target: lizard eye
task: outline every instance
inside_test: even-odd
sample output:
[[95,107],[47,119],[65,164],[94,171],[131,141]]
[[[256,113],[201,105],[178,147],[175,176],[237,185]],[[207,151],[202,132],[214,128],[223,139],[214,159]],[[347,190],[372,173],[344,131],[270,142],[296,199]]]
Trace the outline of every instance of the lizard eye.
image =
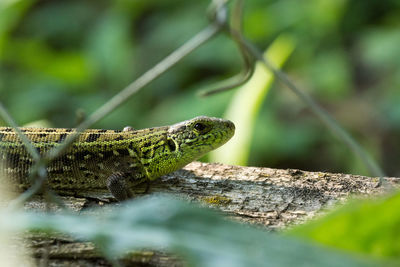
[[207,127],[207,125],[203,123],[199,123],[199,122],[197,123],[193,126],[195,130],[199,132],[200,133],[205,133],[207,132],[209,127]]
[[176,146],[174,141],[172,139],[168,139],[167,141],[167,145],[170,151],[174,151],[176,150]]

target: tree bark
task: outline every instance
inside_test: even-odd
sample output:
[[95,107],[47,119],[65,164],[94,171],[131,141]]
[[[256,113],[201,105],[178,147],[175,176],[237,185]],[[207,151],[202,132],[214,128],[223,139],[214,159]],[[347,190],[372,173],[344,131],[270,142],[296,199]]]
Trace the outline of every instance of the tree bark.
[[[219,210],[233,219],[252,224],[262,225],[269,230],[279,230],[293,224],[301,223],[319,214],[332,206],[342,203],[351,196],[367,197],[374,196],[384,193],[387,187],[379,186],[379,179],[357,175],[316,172],[312,172],[290,169],[284,170],[278,169],[234,166],[193,162],[181,170],[165,176],[151,183],[149,194],[160,192],[172,194],[177,197],[190,201],[194,201]],[[108,265],[91,243],[83,243],[68,239],[53,238],[53,239],[32,236],[25,244],[33,250],[33,254],[38,260],[48,259],[49,263],[59,266],[71,265],[100,266]],[[128,266],[135,264],[155,266],[180,266],[183,262],[175,257],[158,252],[138,251],[123,260]],[[96,191],[79,197],[61,196],[67,206],[80,213],[85,207],[102,206],[113,198],[105,191]],[[44,209],[45,205],[41,198],[36,198],[25,205],[27,208]],[[385,184],[390,187],[400,188],[400,178],[384,178]],[[146,186],[140,186],[134,191],[138,195],[142,194]]]

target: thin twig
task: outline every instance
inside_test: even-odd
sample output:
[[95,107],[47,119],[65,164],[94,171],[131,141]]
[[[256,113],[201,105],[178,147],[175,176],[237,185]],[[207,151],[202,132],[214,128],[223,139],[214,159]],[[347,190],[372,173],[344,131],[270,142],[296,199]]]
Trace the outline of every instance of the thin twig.
[[[252,59],[256,59],[265,65],[277,78],[291,90],[304,102],[309,106],[313,113],[317,115],[324,124],[358,156],[373,176],[379,177],[379,187],[383,182],[384,172],[374,160],[337,122],[304,91],[298,88],[285,73],[276,68],[265,58],[260,50],[242,35],[241,19],[243,4],[243,0],[237,0],[232,18],[232,26],[230,30],[230,34],[232,39],[238,46],[244,60],[245,64],[251,62],[254,70],[255,63]],[[200,96],[206,96],[228,90],[236,86],[240,85],[242,81],[241,81],[236,84],[235,83],[221,87],[217,89],[207,90],[200,91]]]
[[[362,161],[369,170],[372,175],[380,178],[380,185],[383,181],[384,174],[382,170],[379,166],[369,154],[341,127],[337,124],[335,120],[306,93],[298,88],[290,79],[285,73],[280,71],[271,64],[262,54],[259,49],[246,39],[242,36],[241,41],[248,51],[250,53],[255,57],[261,62],[285,85],[291,90],[303,101],[307,104],[310,108],[331,131],[339,137]],[[239,35],[241,33],[236,33]]]
[[[99,108],[89,117],[79,125],[74,133],[69,136],[62,144],[52,149],[43,157],[37,162],[38,166],[49,163],[49,162],[58,157],[67,150],[70,145],[76,140],[83,131],[101,119],[127,100],[131,96],[172,67],[186,56],[210,39],[218,33],[221,28],[220,24],[214,23],[204,29],[181,46],[160,62],[150,69],[103,105]],[[35,184],[22,194],[14,201],[15,205],[19,205],[29,199],[40,190],[46,178],[46,177],[39,176],[42,178],[36,180]],[[33,168],[33,170],[37,170],[37,168]]]
[[140,77],[129,85],[119,93],[109,100],[109,101],[99,108],[86,120],[79,125],[74,133],[67,138],[64,143],[49,152],[47,158],[53,159],[61,155],[78,137],[80,133],[107,115],[120,105],[127,101],[129,97],[138,92],[138,91],[172,67],[183,58],[210,39],[221,29],[214,24],[208,26],[164,59],[146,72]]
[[251,56],[235,34],[235,32],[242,32],[242,23],[243,15],[242,17],[243,7],[243,0],[237,0],[232,13],[231,26],[230,28],[229,25],[224,25],[223,29],[227,32],[229,32],[231,37],[235,42],[238,47],[243,63],[243,67],[240,73],[230,78],[225,80],[220,83],[212,85],[212,89],[205,88],[198,92],[198,96],[204,97],[227,91],[231,89],[236,88],[246,83],[252,76],[254,72],[255,68],[255,62],[254,57]]
[[7,111],[1,102],[0,103],[0,116],[4,119],[7,124],[11,126],[20,138],[22,142],[26,148],[28,152],[32,157],[34,161],[38,161],[40,159],[40,155],[38,152],[27,137],[20,129],[16,122],[15,122],[11,116]]
[[30,172],[28,179],[29,181],[34,182],[34,185],[30,188],[26,194],[21,194],[21,198],[17,198],[10,203],[9,207],[14,209],[21,206],[33,195],[29,191],[35,192],[39,191],[47,177],[46,165],[42,163],[44,163],[39,153],[25,134],[21,131],[19,127],[3,105],[4,104],[0,103],[0,115],[13,129],[21,140],[23,144],[28,152],[32,157],[35,163],[33,166],[34,170]]

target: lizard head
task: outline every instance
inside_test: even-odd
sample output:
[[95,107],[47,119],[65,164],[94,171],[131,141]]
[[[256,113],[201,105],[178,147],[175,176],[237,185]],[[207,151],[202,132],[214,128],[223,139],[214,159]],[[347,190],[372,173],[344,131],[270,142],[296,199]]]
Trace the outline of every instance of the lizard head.
[[201,116],[193,119],[181,122],[170,126],[168,130],[168,135],[167,140],[172,151],[175,151],[177,157],[181,158],[185,164],[199,158],[208,152],[215,149],[224,144],[234,135],[235,127],[231,121],[212,117]]
[[146,168],[147,176],[151,181],[163,175],[181,168],[187,164],[199,158],[208,152],[217,148],[225,143],[234,135],[235,127],[232,121],[216,118],[201,116],[169,126],[160,127],[166,132],[162,137],[163,147],[157,146],[158,151],[153,156],[149,164]]

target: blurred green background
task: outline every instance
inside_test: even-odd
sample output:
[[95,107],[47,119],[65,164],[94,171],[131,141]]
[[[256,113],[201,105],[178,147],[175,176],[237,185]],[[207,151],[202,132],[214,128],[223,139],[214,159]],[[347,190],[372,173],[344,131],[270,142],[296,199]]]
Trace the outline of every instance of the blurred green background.
[[[20,0],[1,0],[0,5],[0,99],[20,125],[44,119],[53,127],[74,127],[77,122],[77,112],[91,113],[116,93],[207,25],[206,12],[209,1],[99,0],[60,0],[56,1]],[[245,35],[263,50],[281,33],[290,34],[296,41],[296,48],[283,68],[300,87],[307,91],[325,108],[375,157],[389,176],[400,176],[399,160],[400,134],[400,2],[396,0],[376,1],[314,0],[300,2],[293,0],[249,0],[245,2],[244,23]],[[240,71],[241,61],[235,45],[228,37],[222,34],[200,48],[93,127],[121,129],[126,125],[141,128],[172,123],[199,115],[222,116],[235,91],[198,99],[196,91],[230,76]],[[365,168],[340,141],[334,137],[296,96],[279,83],[275,83],[260,111],[251,144],[249,165],[361,174],[368,174]]]

